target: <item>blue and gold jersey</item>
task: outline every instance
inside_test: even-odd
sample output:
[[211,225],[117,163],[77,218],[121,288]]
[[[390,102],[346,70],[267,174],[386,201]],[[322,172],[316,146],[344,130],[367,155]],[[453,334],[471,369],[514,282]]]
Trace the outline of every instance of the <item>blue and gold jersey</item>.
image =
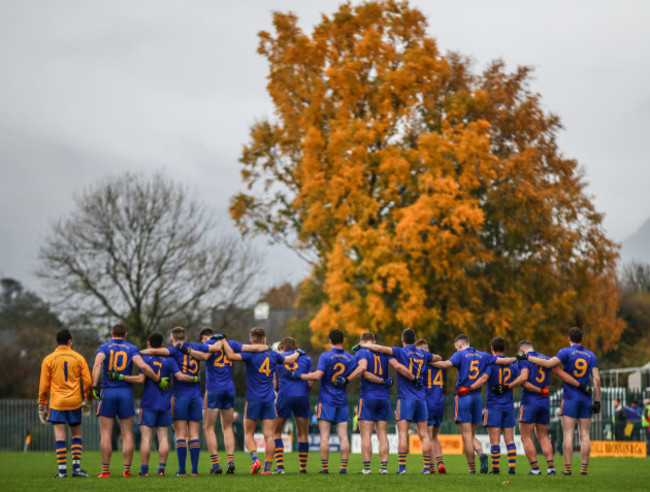
[[[356,354],[356,361],[367,360],[367,367],[366,372],[384,379],[389,376],[388,371],[389,362],[393,357],[382,353],[376,353],[362,347]],[[360,383],[360,398],[383,399],[389,398],[390,390],[382,384],[370,382],[362,376]]]
[[265,402],[274,400],[275,396],[273,386],[273,374],[276,370],[276,366],[284,363],[284,357],[271,350],[259,353],[245,352],[241,352],[241,356],[246,365],[246,378],[247,388],[246,399]]
[[[227,357],[224,351],[220,350],[212,355],[206,362],[206,390],[213,391],[235,391],[233,379],[233,363]],[[235,353],[241,353],[242,344],[232,340],[228,340],[227,342]],[[205,352],[208,352],[207,347],[215,343],[215,340],[209,339],[204,345],[206,348]]]
[[[549,386],[551,369],[541,368],[531,362],[525,361],[519,361],[519,370],[527,369],[529,370],[528,381],[534,386],[538,388],[543,388]],[[540,394],[529,391],[524,388],[522,391],[521,405],[549,406],[549,398],[541,396]],[[530,356],[534,356],[548,360],[550,358],[535,351],[531,351],[527,353]]]
[[[511,364],[507,366],[496,365],[492,364],[487,367],[486,372],[488,379],[486,384],[487,388],[487,393],[486,408],[490,409],[494,409],[502,411],[513,410],[513,395],[512,391],[508,391],[502,395],[498,395],[493,392],[492,388],[497,385],[510,383],[520,375],[518,364]],[[504,358],[500,354],[497,358]]]
[[[426,378],[426,367],[433,357],[431,353],[417,348],[413,345],[408,345],[404,347],[392,347],[393,356],[397,361],[403,365],[416,377]],[[424,401],[426,398],[425,388],[417,389],[410,380],[398,373],[398,397]]]
[[[461,387],[468,387],[478,379],[486,370],[488,366],[496,361],[496,357],[484,352],[478,351],[472,347],[458,351],[451,356],[449,360],[457,369],[457,381],[456,388]],[[471,392],[481,392],[481,387]]]
[[[169,391],[164,391],[160,389],[157,383],[146,376],[145,380],[141,406],[144,409],[154,411],[165,411],[171,409],[171,395]],[[170,357],[144,355],[143,359],[160,378],[169,377],[171,383],[171,376],[180,371],[174,359]]]
[[107,371],[114,370],[121,374],[130,376],[133,375],[133,366],[132,361],[133,357],[140,354],[139,349],[134,345],[127,342],[123,339],[114,339],[102,345],[98,349],[98,354],[102,352],[105,356],[103,367],[102,388],[109,388],[132,387],[131,383],[125,381],[113,380],[109,380],[106,375]]
[[317,370],[323,371],[323,375],[321,379],[319,394],[319,403],[335,407],[342,407],[347,406],[347,398],[345,388],[336,388],[331,385],[339,376],[346,377],[355,370],[358,365],[354,356],[342,349],[336,348],[332,349],[320,355]]
[[428,408],[438,410],[441,414],[444,409],[444,386],[445,370],[428,366],[426,368],[425,387],[425,391]]
[[[184,354],[174,347],[168,347],[170,356],[174,359],[181,373],[191,376],[195,376],[199,375],[199,361],[191,356]],[[172,395],[178,397],[199,398],[202,397],[200,383],[189,382],[185,382],[174,379],[172,390]],[[203,352],[207,352],[205,345],[198,343],[189,343],[188,345],[194,350]]]
[[[598,367],[596,357],[592,352],[586,349],[582,345],[577,344],[561,349],[556,356],[563,365],[564,371],[577,380],[581,384],[589,385],[593,367]],[[591,401],[592,397],[571,385],[564,383],[563,390],[563,398],[568,400],[583,401]]]
[[[276,366],[276,371],[279,387],[277,395],[278,399],[285,398],[307,396],[309,392],[308,382],[301,380],[292,380],[284,377],[288,371],[295,371],[300,374],[313,372],[313,363],[311,358],[307,355],[301,355],[294,363],[283,363]],[[284,357],[290,356],[295,352],[291,351],[286,351],[281,354]]]

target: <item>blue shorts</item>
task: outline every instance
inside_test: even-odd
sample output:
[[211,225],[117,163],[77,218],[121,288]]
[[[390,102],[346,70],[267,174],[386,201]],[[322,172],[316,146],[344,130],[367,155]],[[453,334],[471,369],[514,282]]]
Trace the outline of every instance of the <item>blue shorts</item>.
[[103,399],[99,402],[99,406],[97,411],[97,415],[112,418],[118,417],[122,419],[133,417],[135,413],[132,387],[122,387],[118,388],[102,388],[101,395]]
[[481,422],[482,406],[482,398],[480,392],[474,392],[462,397],[455,396],[455,415],[454,419],[456,423],[467,423],[478,424]]
[[336,407],[321,403],[318,404],[317,417],[318,419],[328,421],[334,424],[340,423],[349,421],[349,411],[347,406],[340,407]]
[[561,410],[561,416],[565,416],[575,418],[584,419],[592,417],[591,411],[592,401],[584,401],[568,400],[562,399]]
[[422,400],[409,399],[405,398],[398,398],[396,414],[396,420],[407,420],[416,423],[428,421],[428,411],[426,401]]
[[201,397],[180,397],[172,396],[172,410],[171,412],[173,420],[179,420],[200,422],[204,419],[202,413],[203,407],[203,401]]
[[515,413],[514,409],[502,410],[491,408],[486,408],[483,425],[487,427],[510,428],[514,428],[516,424],[515,419]]
[[154,428],[159,427],[167,427],[172,425],[172,421],[171,410],[157,411],[142,409],[140,415],[139,421],[139,425],[141,425]]
[[359,420],[376,421],[387,421],[391,420],[391,408],[389,399],[360,398],[358,406],[358,416]]
[[284,419],[289,419],[293,415],[296,417],[303,417],[307,418],[311,416],[310,409],[309,396],[300,396],[298,397],[288,397],[278,398],[276,404],[277,416]]
[[81,408],[74,410],[60,410],[50,409],[48,415],[48,421],[53,424],[57,424],[66,423],[72,426],[81,425]]
[[206,408],[213,409],[230,409],[234,407],[235,399],[235,391],[233,390],[226,391],[206,390]]
[[273,401],[268,401],[246,400],[244,418],[258,421],[261,420],[271,420],[277,417],[275,406]]
[[550,421],[550,410],[549,406],[521,405],[520,408],[520,417],[519,419],[520,423],[532,423],[544,425],[548,424]]

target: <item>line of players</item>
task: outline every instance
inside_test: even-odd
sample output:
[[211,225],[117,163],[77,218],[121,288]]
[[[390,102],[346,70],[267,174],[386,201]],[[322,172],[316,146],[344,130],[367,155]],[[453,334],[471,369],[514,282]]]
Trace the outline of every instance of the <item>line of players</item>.
[[[201,343],[188,343],[183,327],[172,329],[170,347],[162,347],[163,336],[153,333],[143,351],[125,341],[126,331],[122,325],[115,325],[111,341],[99,347],[92,375],[92,386],[85,396],[99,399],[102,469],[98,477],[110,477],[111,433],[114,418],[119,416],[123,434],[124,476],[129,476],[133,452],[132,419],[134,414],[132,383],[144,383],[141,419],[142,440],[140,476],[148,476],[151,438],[155,429],[159,440],[158,475],[164,475],[168,453],[167,429],[173,422],[180,476],[185,476],[188,443],[192,475],[198,474],[200,425],[202,421],[211,461],[211,474],[222,474],[214,428],[220,412],[227,458],[226,473],[234,473],[234,437],[232,426],[235,390],[232,378],[232,361],[243,361],[246,365],[247,394],[244,421],[246,446],[251,455],[251,473],[271,474],[272,461],[277,461],[274,473],[285,474],[281,430],[288,417],[295,416],[298,433],[299,472],[305,474],[308,454],[309,388],[313,380],[321,380],[317,414],[321,440],[321,473],[329,473],[329,436],[334,423],[341,443],[341,474],[346,473],[350,450],[347,432],[349,416],[345,386],[360,376],[359,426],[362,442],[363,474],[371,473],[371,436],[374,428],[379,440],[380,474],[388,473],[387,423],[392,417],[388,395],[393,380],[388,374],[389,364],[397,371],[398,387],[397,419],[398,437],[398,474],[405,474],[409,425],[415,423],[422,443],[423,474],[446,473],[438,434],[444,405],[444,370],[456,366],[458,373],[455,401],[455,419],[460,428],[470,473],[476,473],[474,453],[479,455],[481,472],[488,472],[488,461],[474,435],[481,416],[481,386],[488,383],[485,423],[491,439],[492,473],[499,473],[499,439],[502,430],[507,447],[510,473],[514,473],[514,411],[511,388],[524,385],[520,413],[520,430],[533,475],[540,473],[532,438],[534,430],[545,454],[549,474],[555,474],[551,445],[546,434],[549,419],[548,382],[551,367],[566,383],[561,417],[565,436],[565,474],[570,474],[574,423],[579,421],[583,465],[581,473],[586,474],[589,456],[589,427],[591,412],[598,412],[600,388],[595,356],[580,345],[582,332],[575,327],[569,334],[570,346],[551,359],[533,351],[531,342],[521,341],[517,358],[504,357],[505,342],[499,336],[491,341],[493,356],[473,349],[464,334],[455,339],[456,352],[447,362],[429,352],[426,339],[417,340],[413,329],[402,332],[402,347],[387,347],[375,344],[372,333],[364,333],[354,356],[343,349],[343,333],[332,329],[328,338],[331,349],[321,355],[315,372],[310,358],[288,337],[280,343],[281,354],[269,350],[262,328],[251,329],[251,343],[243,345],[205,328],[200,334]],[[65,448],[65,423],[72,428],[73,476],[87,476],[79,467],[81,455],[80,409],[54,411],[57,388],[43,383],[63,371],[63,366],[44,359],[39,397],[39,417],[54,424],[60,478],[66,475]],[[260,420],[266,445],[263,470],[253,435]],[[206,360],[206,389],[204,406],[199,377],[199,360]],[[88,388],[88,378],[81,369],[76,377]],[[589,376],[593,376],[595,403],[591,403]],[[65,365],[65,382],[75,380]],[[171,397],[168,391],[171,375],[175,378]],[[139,375],[133,376],[133,363],[141,370]],[[85,414],[90,412],[87,400],[82,406]],[[45,417],[48,398],[51,413]],[[557,369],[560,362],[568,372]],[[59,339],[59,351],[66,350]],[[278,390],[277,404],[273,387]]]

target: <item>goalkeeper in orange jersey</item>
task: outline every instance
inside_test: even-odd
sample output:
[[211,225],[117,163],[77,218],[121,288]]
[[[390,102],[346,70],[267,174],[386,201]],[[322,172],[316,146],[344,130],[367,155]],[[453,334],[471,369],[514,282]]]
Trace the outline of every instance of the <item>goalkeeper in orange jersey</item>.
[[80,467],[82,448],[81,417],[90,415],[91,407],[90,400],[91,376],[89,368],[83,356],[71,349],[72,339],[70,331],[66,329],[61,329],[56,336],[58,347],[42,361],[39,390],[38,415],[42,424],[52,423],[54,429],[58,467],[56,478],[67,478],[66,423],[70,428],[71,436],[72,476],[84,478],[89,477]]

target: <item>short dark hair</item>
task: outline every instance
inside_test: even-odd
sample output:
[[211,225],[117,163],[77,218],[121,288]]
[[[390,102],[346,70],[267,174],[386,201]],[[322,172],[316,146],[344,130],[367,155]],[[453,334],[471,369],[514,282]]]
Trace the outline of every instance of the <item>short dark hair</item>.
[[464,334],[461,334],[457,336],[454,341],[454,344],[459,343],[459,342],[469,346],[470,344],[469,338],[468,336]]
[[152,348],[158,348],[162,347],[163,341],[163,336],[161,333],[155,332],[151,334],[150,335],[148,339],[149,343]]
[[369,341],[374,342],[375,340],[375,338],[374,333],[370,332],[363,332],[360,337],[360,341],[364,342],[365,341]]
[[493,338],[490,343],[492,349],[496,352],[504,352],[506,347],[506,342],[504,338],[499,336]]
[[122,338],[126,335],[127,331],[125,326],[122,324],[118,323],[112,327],[111,332],[113,336],[118,338]]
[[57,344],[60,345],[67,345],[68,341],[72,339],[71,332],[67,329],[61,329],[56,335]]
[[261,343],[266,336],[266,333],[264,329],[260,327],[255,327],[250,330],[250,336],[251,340],[255,343]]
[[280,342],[278,346],[278,348],[282,351],[287,351],[296,350],[298,349],[298,345],[296,340],[292,337],[284,337]]
[[342,344],[344,339],[344,336],[342,331],[338,329],[332,329],[329,333],[328,338],[334,346],[335,345]]
[[214,331],[210,328],[204,328],[200,331],[199,336],[200,337],[207,336],[209,337],[213,335],[214,333]]
[[413,329],[407,328],[408,329],[404,329],[401,335],[402,340],[408,345],[412,345],[415,343],[416,339],[416,333]]
[[518,351],[520,350],[522,346],[527,346],[532,348],[533,346],[531,341],[524,339],[520,341],[517,346]]
[[569,339],[574,343],[579,343],[582,341],[583,335],[583,330],[578,327],[573,327],[569,330],[568,335]]

